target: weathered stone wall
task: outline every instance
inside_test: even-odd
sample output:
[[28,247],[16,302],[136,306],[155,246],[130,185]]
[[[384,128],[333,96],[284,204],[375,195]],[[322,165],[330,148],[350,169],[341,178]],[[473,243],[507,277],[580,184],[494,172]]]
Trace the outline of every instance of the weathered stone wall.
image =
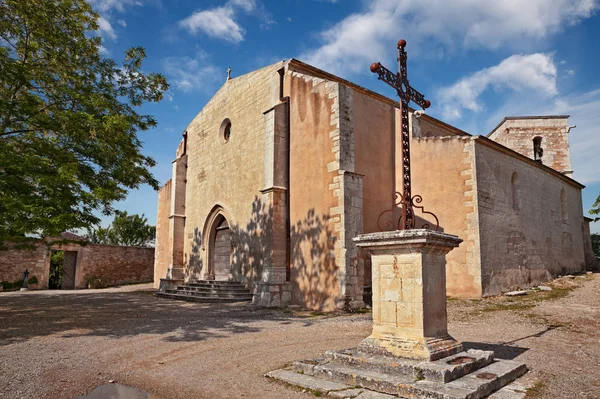
[[133,247],[89,244],[80,248],[77,263],[75,283],[75,289],[87,288],[87,281],[93,277],[100,277],[106,285],[115,285],[127,283],[134,283],[149,282],[153,281],[154,257],[154,248]]
[[107,285],[115,285],[125,283],[151,282],[153,278],[154,262],[154,248],[116,246],[91,244],[81,245],[75,243],[57,244],[49,246],[44,242],[36,241],[33,250],[23,249],[16,249],[13,244],[9,244],[11,249],[0,252],[0,281],[12,282],[23,278],[23,271],[27,268],[30,272],[29,277],[37,277],[39,284],[30,288],[48,288],[48,282],[50,270],[50,255],[52,250],[61,250],[77,252],[77,256],[75,276],[75,289],[87,288],[87,281],[92,277],[100,277]]
[[534,160],[533,139],[538,136],[542,138],[541,143],[543,150],[542,163],[571,177],[572,172],[568,139],[569,130],[568,125],[568,116],[554,116],[550,117],[513,117],[505,118],[488,137],[493,140],[515,151]]
[[[232,263],[237,275],[252,288],[253,283],[262,277],[265,250],[272,237],[265,233],[272,226],[273,204],[266,203],[261,190],[265,188],[265,112],[279,104],[279,76],[277,71],[284,63],[279,63],[227,81],[187,127],[187,172],[184,249],[185,278],[204,278],[208,270],[207,231],[212,227],[206,224],[210,217],[218,210],[226,217],[232,232]],[[231,121],[231,136],[227,142],[223,136],[222,125],[226,118]]]
[[339,127],[335,116],[339,111],[339,96],[339,88],[337,84],[297,72],[290,71],[286,76],[290,83],[290,205],[291,227],[291,266],[292,302],[313,309],[332,310],[337,307],[340,296],[339,278],[340,266],[338,262],[339,250],[343,244],[335,224],[341,222],[343,210],[339,208],[339,199],[334,196],[334,192],[340,168],[339,163]]
[[[452,136],[436,136],[424,138],[416,138],[411,141],[412,184],[412,195],[422,195],[423,202],[417,205],[424,206],[424,210],[434,213],[439,219],[440,231],[459,236],[463,241],[459,246],[448,253],[446,270],[448,295],[462,297],[476,297],[482,295],[479,237],[479,227],[477,211],[477,188],[473,138],[469,136]],[[418,227],[424,223],[434,226],[436,221],[431,215],[422,213],[420,209],[414,209]]]
[[169,230],[169,220],[171,205],[171,195],[172,181],[170,180],[158,191],[158,206],[156,224],[156,238],[154,276],[154,287],[159,288],[160,279],[168,277],[167,276],[169,261],[169,254],[171,244]]
[[0,281],[12,283],[23,279],[24,271],[28,269],[30,278],[36,277],[39,283],[29,287],[33,289],[47,286],[47,276],[44,275],[44,267],[48,253],[47,248],[44,244],[37,241],[31,241],[32,249],[16,249],[17,244],[3,242],[7,249],[5,250],[0,250]]
[[546,281],[560,274],[567,274],[583,270],[585,264],[582,228],[583,218],[581,191],[582,186],[574,181],[515,154],[490,140],[481,137],[476,139],[475,153],[476,165],[477,198],[479,215],[483,295],[494,295],[512,288],[528,286]]

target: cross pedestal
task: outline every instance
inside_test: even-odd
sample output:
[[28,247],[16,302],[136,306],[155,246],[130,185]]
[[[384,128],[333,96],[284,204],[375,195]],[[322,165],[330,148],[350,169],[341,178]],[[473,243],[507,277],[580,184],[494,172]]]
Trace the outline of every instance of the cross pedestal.
[[462,345],[448,334],[447,327],[446,296],[446,254],[459,245],[462,240],[456,236],[423,229],[415,229],[365,234],[358,236],[353,239],[357,246],[370,252],[372,265],[373,308],[373,333],[359,344],[358,350],[364,353],[434,361],[463,351]]

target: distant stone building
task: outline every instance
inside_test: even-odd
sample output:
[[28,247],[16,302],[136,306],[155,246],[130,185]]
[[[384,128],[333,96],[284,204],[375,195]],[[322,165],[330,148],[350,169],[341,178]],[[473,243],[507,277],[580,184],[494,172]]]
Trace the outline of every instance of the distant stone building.
[[[292,304],[323,310],[363,305],[363,288],[370,285],[370,261],[360,254],[351,239],[359,233],[377,231],[399,216],[399,208],[393,205],[393,193],[401,191],[400,117],[397,102],[292,58],[227,81],[189,125],[173,162],[173,177],[159,192],[155,270],[155,286],[165,277],[177,281],[197,279],[235,280],[243,283],[254,292],[254,303],[269,306]],[[460,236],[465,241],[447,256],[448,295],[466,297],[493,295],[512,288],[530,286],[558,275],[585,270],[590,227],[583,216],[581,196],[582,185],[571,179],[567,116],[506,118],[488,137],[474,136],[427,115],[411,114],[413,193],[422,195],[425,210],[436,213],[442,231]],[[419,225],[434,222],[430,215],[417,213]]]

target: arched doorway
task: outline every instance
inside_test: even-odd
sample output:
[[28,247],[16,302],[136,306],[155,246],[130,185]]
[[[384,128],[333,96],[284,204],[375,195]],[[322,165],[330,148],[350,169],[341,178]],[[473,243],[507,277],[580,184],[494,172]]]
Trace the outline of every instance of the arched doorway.
[[231,279],[231,233],[228,222],[223,215],[219,215],[214,223],[214,235],[211,234],[210,267],[215,280],[227,281]]

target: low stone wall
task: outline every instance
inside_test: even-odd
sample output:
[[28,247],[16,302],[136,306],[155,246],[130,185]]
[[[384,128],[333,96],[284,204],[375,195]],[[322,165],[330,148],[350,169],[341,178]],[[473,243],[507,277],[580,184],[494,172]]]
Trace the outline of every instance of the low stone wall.
[[39,283],[29,287],[33,289],[40,288],[48,288],[48,283],[50,271],[50,255],[53,250],[77,251],[77,257],[75,275],[75,289],[87,288],[87,283],[90,278],[100,278],[105,285],[116,285],[130,283],[153,282],[154,248],[72,243],[50,244],[40,240],[35,240],[30,242],[32,249],[24,249],[13,243],[5,243],[7,250],[0,250],[0,280],[12,283],[22,279],[24,270],[29,269],[29,278],[36,277]]
[[2,244],[8,249],[4,250],[0,250],[0,282],[13,283],[23,279],[25,269],[29,270],[29,279],[36,277],[39,283],[36,285],[31,285],[30,288],[38,288],[43,280],[44,272],[44,266],[49,255],[48,248],[43,243],[38,240],[32,240],[29,244],[33,247],[29,249],[24,249],[20,247],[24,244],[6,243]]
[[154,248],[115,246],[89,244],[83,248],[83,259],[77,263],[76,278],[76,288],[87,288],[87,282],[90,278],[97,277],[101,279],[106,285],[116,285],[128,283],[152,282],[154,271]]

